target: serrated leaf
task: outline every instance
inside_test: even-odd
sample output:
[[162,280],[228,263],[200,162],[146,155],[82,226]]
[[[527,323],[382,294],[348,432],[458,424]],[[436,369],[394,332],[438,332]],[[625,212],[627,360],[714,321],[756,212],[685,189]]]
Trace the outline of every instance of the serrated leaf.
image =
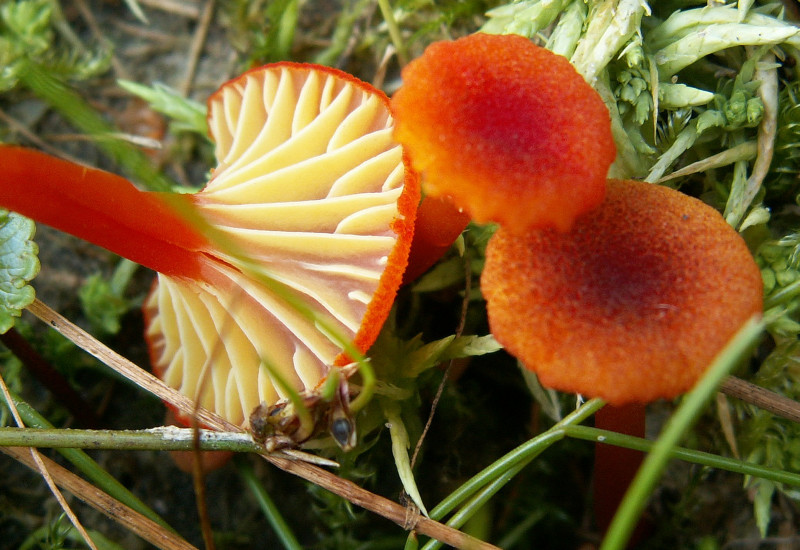
[[21,311],[35,299],[34,289],[27,284],[39,273],[38,247],[32,240],[35,230],[34,222],[15,213],[0,209],[0,333],[4,333],[14,325],[16,317],[20,317]]
[[176,123],[175,127],[179,130],[195,132],[203,136],[208,136],[208,130],[206,120],[206,108],[202,104],[183,97],[180,93],[162,84],[157,83],[151,87],[129,81],[119,80],[118,83],[120,87],[146,101],[152,109],[169,117]]

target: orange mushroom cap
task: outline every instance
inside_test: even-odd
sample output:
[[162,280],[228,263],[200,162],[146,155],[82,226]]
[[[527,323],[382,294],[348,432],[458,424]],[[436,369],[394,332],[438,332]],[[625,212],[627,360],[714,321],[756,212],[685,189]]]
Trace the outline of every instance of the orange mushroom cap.
[[499,222],[514,232],[524,232],[531,228],[554,227],[565,232],[578,216],[597,207],[603,200],[607,174],[616,152],[610,126],[610,114],[600,97],[565,58],[537,46],[524,37],[513,35],[490,35],[478,33],[455,41],[435,43],[403,70],[403,85],[391,99],[397,124],[395,137],[408,149],[414,168],[424,173],[427,194],[452,197],[454,203],[468,212],[478,222]]
[[[385,94],[341,71],[321,66],[286,62],[254,69],[227,83],[209,99],[209,127],[216,144],[218,167],[206,187],[190,198],[197,211],[224,238],[203,263],[201,280],[179,279],[161,274],[144,306],[152,365],[165,382],[194,399],[201,386],[200,404],[236,424],[246,423],[251,411],[261,403],[273,404],[287,396],[264,363],[300,392],[315,390],[334,366],[350,363],[342,342],[349,342],[362,353],[372,345],[392,306],[408,257],[419,194],[417,175],[407,167],[402,147],[392,138],[393,121]],[[263,266],[263,277],[254,276],[247,261]]]
[[695,198],[664,187],[639,182],[610,180],[603,206],[579,219],[569,234],[546,229],[519,237],[501,227],[489,242],[481,284],[487,303],[490,326],[495,337],[548,387],[605,399],[615,405],[675,397],[691,388],[715,356],[748,318],[762,311],[762,282],[759,270],[742,238],[729,226],[718,212]]

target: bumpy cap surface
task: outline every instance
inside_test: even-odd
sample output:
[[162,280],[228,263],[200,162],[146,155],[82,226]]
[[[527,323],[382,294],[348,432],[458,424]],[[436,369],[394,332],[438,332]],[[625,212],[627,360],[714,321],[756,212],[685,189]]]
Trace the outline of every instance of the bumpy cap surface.
[[549,229],[518,237],[501,228],[490,241],[481,286],[487,301],[490,326],[497,339],[548,387],[605,399],[615,405],[674,397],[692,388],[714,357],[748,318],[762,311],[762,282],[759,270],[742,238],[709,206],[682,193],[653,184],[610,180],[606,199],[601,207],[578,220],[570,233],[560,234]]
[[391,99],[396,121],[396,138],[408,149],[414,168],[424,173],[426,193],[447,196],[479,222],[499,222],[513,231],[522,233],[533,227],[552,227],[566,231],[577,217],[602,203],[608,169],[616,156],[608,111],[600,97],[565,58],[537,46],[525,38],[513,35],[491,35],[478,33],[455,41],[435,43],[402,71],[403,85]]
[[[263,401],[271,405],[285,396],[265,363],[298,391],[315,389],[333,367],[350,361],[342,349],[347,341],[363,352],[373,343],[391,307],[407,261],[419,195],[417,176],[407,168],[401,147],[392,137],[393,121],[385,94],[341,71],[314,65],[279,63],[255,69],[226,84],[209,99],[209,124],[219,164],[206,188],[191,198],[199,213],[223,237],[206,256],[202,280],[189,280],[161,275],[145,305],[148,338],[154,367],[164,381],[234,423],[244,424],[252,410]],[[260,266],[255,274],[249,263]]]

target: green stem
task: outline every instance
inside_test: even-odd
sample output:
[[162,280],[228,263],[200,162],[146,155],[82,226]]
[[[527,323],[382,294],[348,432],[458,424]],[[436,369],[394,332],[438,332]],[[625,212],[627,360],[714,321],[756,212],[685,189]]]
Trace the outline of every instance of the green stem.
[[800,280],[793,282],[777,291],[766,297],[764,304],[765,311],[771,308],[786,302],[800,294]]
[[[0,429],[0,446],[15,446],[45,448],[72,449],[135,450],[184,451],[193,449],[193,429],[189,428],[166,427],[143,430],[98,430],[39,428],[25,428],[5,427]],[[248,433],[200,430],[200,450],[243,452],[263,452],[263,447],[256,443]]]
[[604,539],[601,550],[621,549],[625,547],[649,496],[652,492],[671,455],[673,449],[698,418],[703,408],[716,391],[724,378],[734,367],[742,356],[757,340],[763,328],[762,323],[754,318],[746,323],[716,358],[705,375],[698,384],[684,399],[682,404],[668,422],[630,487]]
[[[670,451],[669,457],[689,462],[745,475],[753,476],[776,482],[794,486],[800,486],[800,474],[784,471],[776,470],[759,465],[700,451],[678,447],[674,447]],[[654,448],[654,442],[641,438],[601,429],[584,426],[568,426],[564,428],[565,436],[593,442],[606,444],[649,453]]]
[[396,49],[398,60],[401,66],[405,66],[408,62],[408,54],[398,25],[391,6],[388,0],[378,0],[378,4],[389,31],[390,37]]
[[257,501],[270,525],[286,550],[302,550],[302,547],[292,531],[280,513],[279,509],[269,495],[255,475],[250,465],[242,461],[237,460],[236,463],[237,470],[244,481],[246,486],[250,489]]
[[[536,457],[565,436],[564,427],[582,422],[605,405],[601,399],[592,399],[571,413],[551,428],[508,453],[474,476],[436,506],[430,513],[431,519],[440,520],[464,501],[471,500],[446,524],[453,527],[460,526],[482,507],[489,499]],[[432,539],[424,546],[424,550],[433,550],[441,547],[441,543]]]

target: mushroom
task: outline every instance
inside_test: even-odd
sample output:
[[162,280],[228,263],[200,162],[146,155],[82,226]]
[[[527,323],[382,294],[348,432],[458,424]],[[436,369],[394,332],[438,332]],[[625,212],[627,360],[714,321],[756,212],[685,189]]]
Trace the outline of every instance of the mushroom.
[[446,197],[425,196],[417,209],[417,215],[408,263],[403,279],[404,283],[412,282],[435,264],[452,245],[469,223],[471,217],[465,212],[460,210]]
[[579,219],[568,234],[546,229],[519,236],[501,227],[489,242],[481,286],[486,299],[491,330],[495,337],[548,387],[604,399],[611,404],[646,403],[661,398],[672,398],[690,389],[716,355],[746,320],[762,311],[762,284],[760,272],[744,241],[716,210],[696,199],[669,188],[640,182],[609,180],[606,199],[601,207]]
[[[219,164],[206,188],[196,194],[168,196],[138,191],[124,179],[19,148],[0,147],[0,163],[13,168],[0,181],[0,204],[118,252],[161,272],[144,305],[146,333],[154,369],[164,381],[234,424],[246,425],[250,412],[262,403],[269,405],[287,397],[286,383],[298,392],[313,393],[333,370],[351,363],[346,347],[365,353],[376,337],[392,304],[407,261],[419,195],[417,176],[407,168],[401,147],[392,139],[393,121],[385,94],[335,68],[286,62],[254,69],[222,86],[209,100],[209,124]],[[196,228],[170,207],[174,205],[202,223]]]
[[[600,97],[564,57],[537,46],[523,36],[478,34],[456,40],[433,43],[422,56],[403,68],[403,85],[392,98],[392,108],[397,122],[395,136],[408,150],[414,168],[424,174],[424,188],[428,195],[450,197],[456,206],[468,212],[476,222],[499,222],[508,229],[522,234],[533,228],[552,227],[566,232],[578,216],[597,207],[603,200],[607,172],[616,155],[608,110]],[[514,208],[508,208],[508,197],[514,197]]]

